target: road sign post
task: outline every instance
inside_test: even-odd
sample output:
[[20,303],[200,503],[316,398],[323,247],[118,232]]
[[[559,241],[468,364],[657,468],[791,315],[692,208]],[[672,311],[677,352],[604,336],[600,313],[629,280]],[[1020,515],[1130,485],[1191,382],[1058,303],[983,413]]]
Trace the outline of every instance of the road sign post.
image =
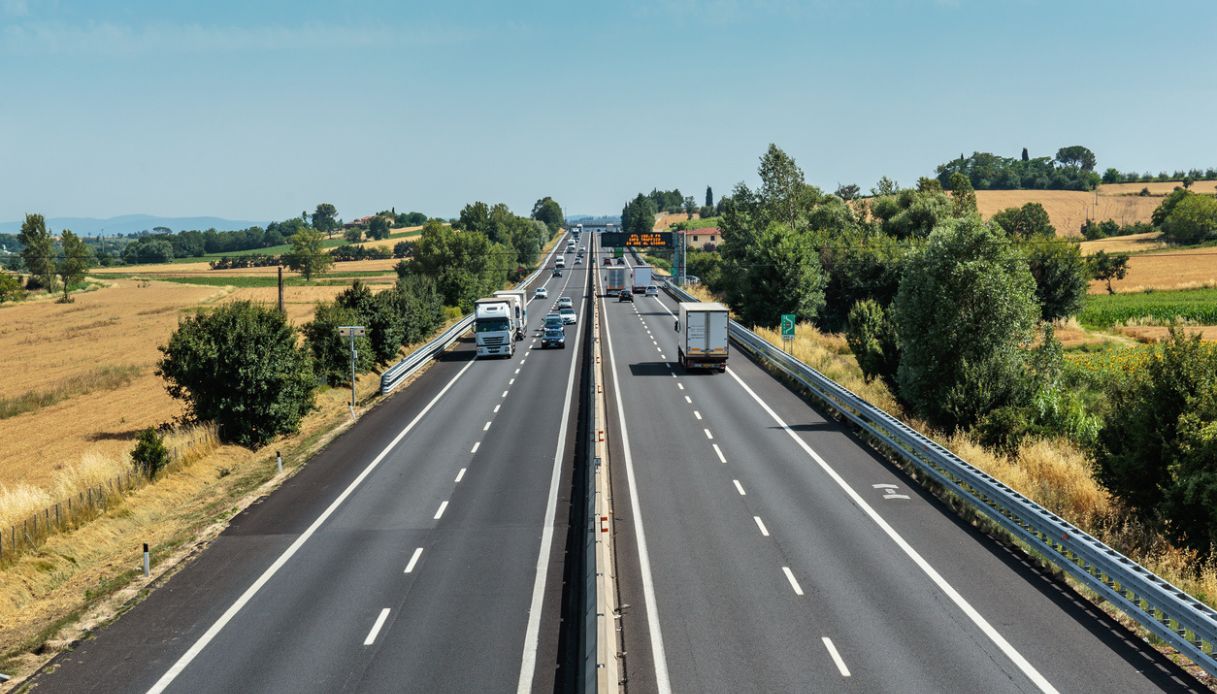
[[355,344],[355,339],[366,335],[366,330],[365,326],[338,326],[340,336],[349,337],[351,364],[351,412],[353,417],[355,416],[356,396],[356,358],[357,354]]
[[781,327],[781,335],[783,339],[783,344],[788,354],[791,351],[790,346],[795,336],[796,322],[796,318],[795,314],[782,314],[780,323]]

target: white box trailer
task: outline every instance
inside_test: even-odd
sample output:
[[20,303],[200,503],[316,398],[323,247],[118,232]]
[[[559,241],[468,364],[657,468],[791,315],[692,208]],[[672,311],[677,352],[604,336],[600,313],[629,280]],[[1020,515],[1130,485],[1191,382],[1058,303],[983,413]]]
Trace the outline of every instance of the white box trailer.
[[613,295],[626,288],[626,272],[627,268],[614,266],[606,269],[605,274],[605,289],[608,294]]
[[641,294],[645,292],[647,286],[652,283],[652,267],[645,265],[638,265],[633,268],[632,290],[634,294]]
[[728,334],[729,316],[728,309],[720,303],[702,302],[683,302],[679,304],[676,328],[680,335],[678,339],[678,359],[684,368],[704,368],[725,371],[729,350],[729,338]]
[[514,290],[502,290],[494,292],[493,297],[500,297],[509,301],[512,307],[512,326],[515,331],[516,340],[523,340],[526,334],[528,297],[526,290]]

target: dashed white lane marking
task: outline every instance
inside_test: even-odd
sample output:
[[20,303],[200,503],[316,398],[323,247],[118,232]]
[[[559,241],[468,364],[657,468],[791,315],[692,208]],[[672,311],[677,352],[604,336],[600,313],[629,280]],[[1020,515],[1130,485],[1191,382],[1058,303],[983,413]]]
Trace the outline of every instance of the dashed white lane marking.
[[720,460],[721,463],[726,464],[727,460],[721,450],[717,444],[712,444],[714,450]]
[[754,516],[754,520],[759,529],[761,533],[765,537],[769,537],[770,534],[765,525],[762,519],[758,516]]
[[666,359],[665,355],[664,355],[661,350],[660,354],[660,358],[662,359]]
[[738,479],[732,479],[733,483],[737,489],[738,493],[742,496],[746,496],[746,492],[742,485]]
[[493,412],[497,414],[501,408],[501,404],[496,404],[495,408],[494,406]]
[[684,390],[684,388],[683,384],[679,383],[678,384],[678,389],[683,390]]
[[480,446],[480,440],[473,445],[473,446],[470,452],[471,454],[475,454]]
[[703,418],[699,411],[695,410],[694,413],[697,420],[702,420]]
[[804,593],[789,567],[782,566],[782,569],[795,593],[799,596],[803,596]]
[[514,378],[513,378],[509,380],[509,386],[512,385],[514,385],[514,383],[516,379]]
[[450,501],[444,500],[440,505],[437,511],[434,516],[434,520],[439,520],[442,516],[446,509]]
[[685,399],[688,404],[692,404],[691,397],[686,395],[685,398]]
[[467,469],[463,467],[459,471],[455,479],[455,483],[460,483],[466,473]]
[[487,421],[483,427],[483,431],[487,431],[490,427],[492,422],[491,421]]
[[[529,350],[525,352],[525,358],[531,354],[531,350]],[[520,363],[523,363],[523,359],[522,362]]]
[[404,573],[412,573],[423,551],[423,547],[420,547],[415,549],[410,559],[405,568]]
[[501,398],[505,398],[507,395],[509,391],[508,390],[504,390],[502,393]]
[[708,439],[713,440],[713,436],[710,430],[708,429],[704,429],[704,432]]
[[850,677],[851,675],[849,670],[830,638],[826,636],[821,639],[838,669],[840,673],[843,677]]
[[372,645],[388,616],[390,612],[390,608],[383,608],[363,643],[363,645],[368,646]]

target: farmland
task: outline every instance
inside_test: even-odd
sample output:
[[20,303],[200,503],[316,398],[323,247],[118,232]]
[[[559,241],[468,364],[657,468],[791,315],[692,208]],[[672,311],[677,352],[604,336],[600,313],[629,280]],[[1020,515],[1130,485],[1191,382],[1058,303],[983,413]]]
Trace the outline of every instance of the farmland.
[[1201,325],[1217,325],[1217,289],[1175,290],[1089,296],[1077,320],[1084,325],[1099,328],[1108,328],[1125,324],[1165,325],[1176,319],[1190,324]]
[[[281,255],[291,251],[291,245],[285,243],[280,245],[222,253],[208,253],[201,257],[194,257],[176,258],[171,262],[178,263],[195,263],[223,257],[239,257],[255,255]],[[419,235],[421,227],[402,227],[392,229],[388,238],[384,239],[364,241],[354,245],[369,247],[392,248],[395,243],[413,238]],[[336,237],[324,240],[323,246],[329,250],[350,243],[339,233]]]
[[[1113,281],[1113,288],[1121,294],[1154,290],[1188,289],[1217,286],[1217,248],[1211,247],[1194,248],[1170,248],[1159,251],[1133,255],[1129,259],[1127,276],[1123,279]],[[1106,293],[1105,282],[1092,281],[1089,288],[1091,294]]]

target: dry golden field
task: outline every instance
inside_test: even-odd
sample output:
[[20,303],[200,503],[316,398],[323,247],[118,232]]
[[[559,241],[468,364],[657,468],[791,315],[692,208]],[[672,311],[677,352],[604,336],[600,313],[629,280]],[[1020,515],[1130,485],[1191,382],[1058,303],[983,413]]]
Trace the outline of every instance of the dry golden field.
[[1053,225],[1060,236],[1080,236],[1081,225],[1089,218],[1098,221],[1113,220],[1121,224],[1130,224],[1149,221],[1152,213],[1163,200],[1159,197],[1124,196],[1081,191],[1037,190],[988,190],[976,192],[978,208],[985,220],[1005,208],[1018,207],[1030,202],[1040,203],[1048,213]]
[[[1169,194],[1177,187],[1182,187],[1182,180],[1160,182],[1105,184],[1099,185],[1099,192],[1103,195],[1137,195],[1146,187],[1152,195],[1164,196]],[[1200,180],[1193,183],[1190,189],[1197,192],[1212,194],[1217,188],[1217,181],[1211,180]]]
[[1108,254],[1117,253],[1139,253],[1167,248],[1167,243],[1161,239],[1161,232],[1154,231],[1141,234],[1111,237],[1102,239],[1082,241],[1080,247],[1083,255],[1090,255],[1102,250]]
[[[1113,288],[1120,293],[1141,291],[1147,289],[1185,289],[1217,286],[1217,248],[1211,247],[1173,249],[1131,256],[1128,265],[1128,271],[1124,280],[1113,280]],[[1091,281],[1089,292],[1095,294],[1107,292],[1105,282]]]
[[[653,230],[666,230],[673,224],[684,221],[689,219],[688,215],[683,212],[678,213],[657,213],[656,220]],[[693,217],[695,219],[701,218],[698,212],[694,212]]]

